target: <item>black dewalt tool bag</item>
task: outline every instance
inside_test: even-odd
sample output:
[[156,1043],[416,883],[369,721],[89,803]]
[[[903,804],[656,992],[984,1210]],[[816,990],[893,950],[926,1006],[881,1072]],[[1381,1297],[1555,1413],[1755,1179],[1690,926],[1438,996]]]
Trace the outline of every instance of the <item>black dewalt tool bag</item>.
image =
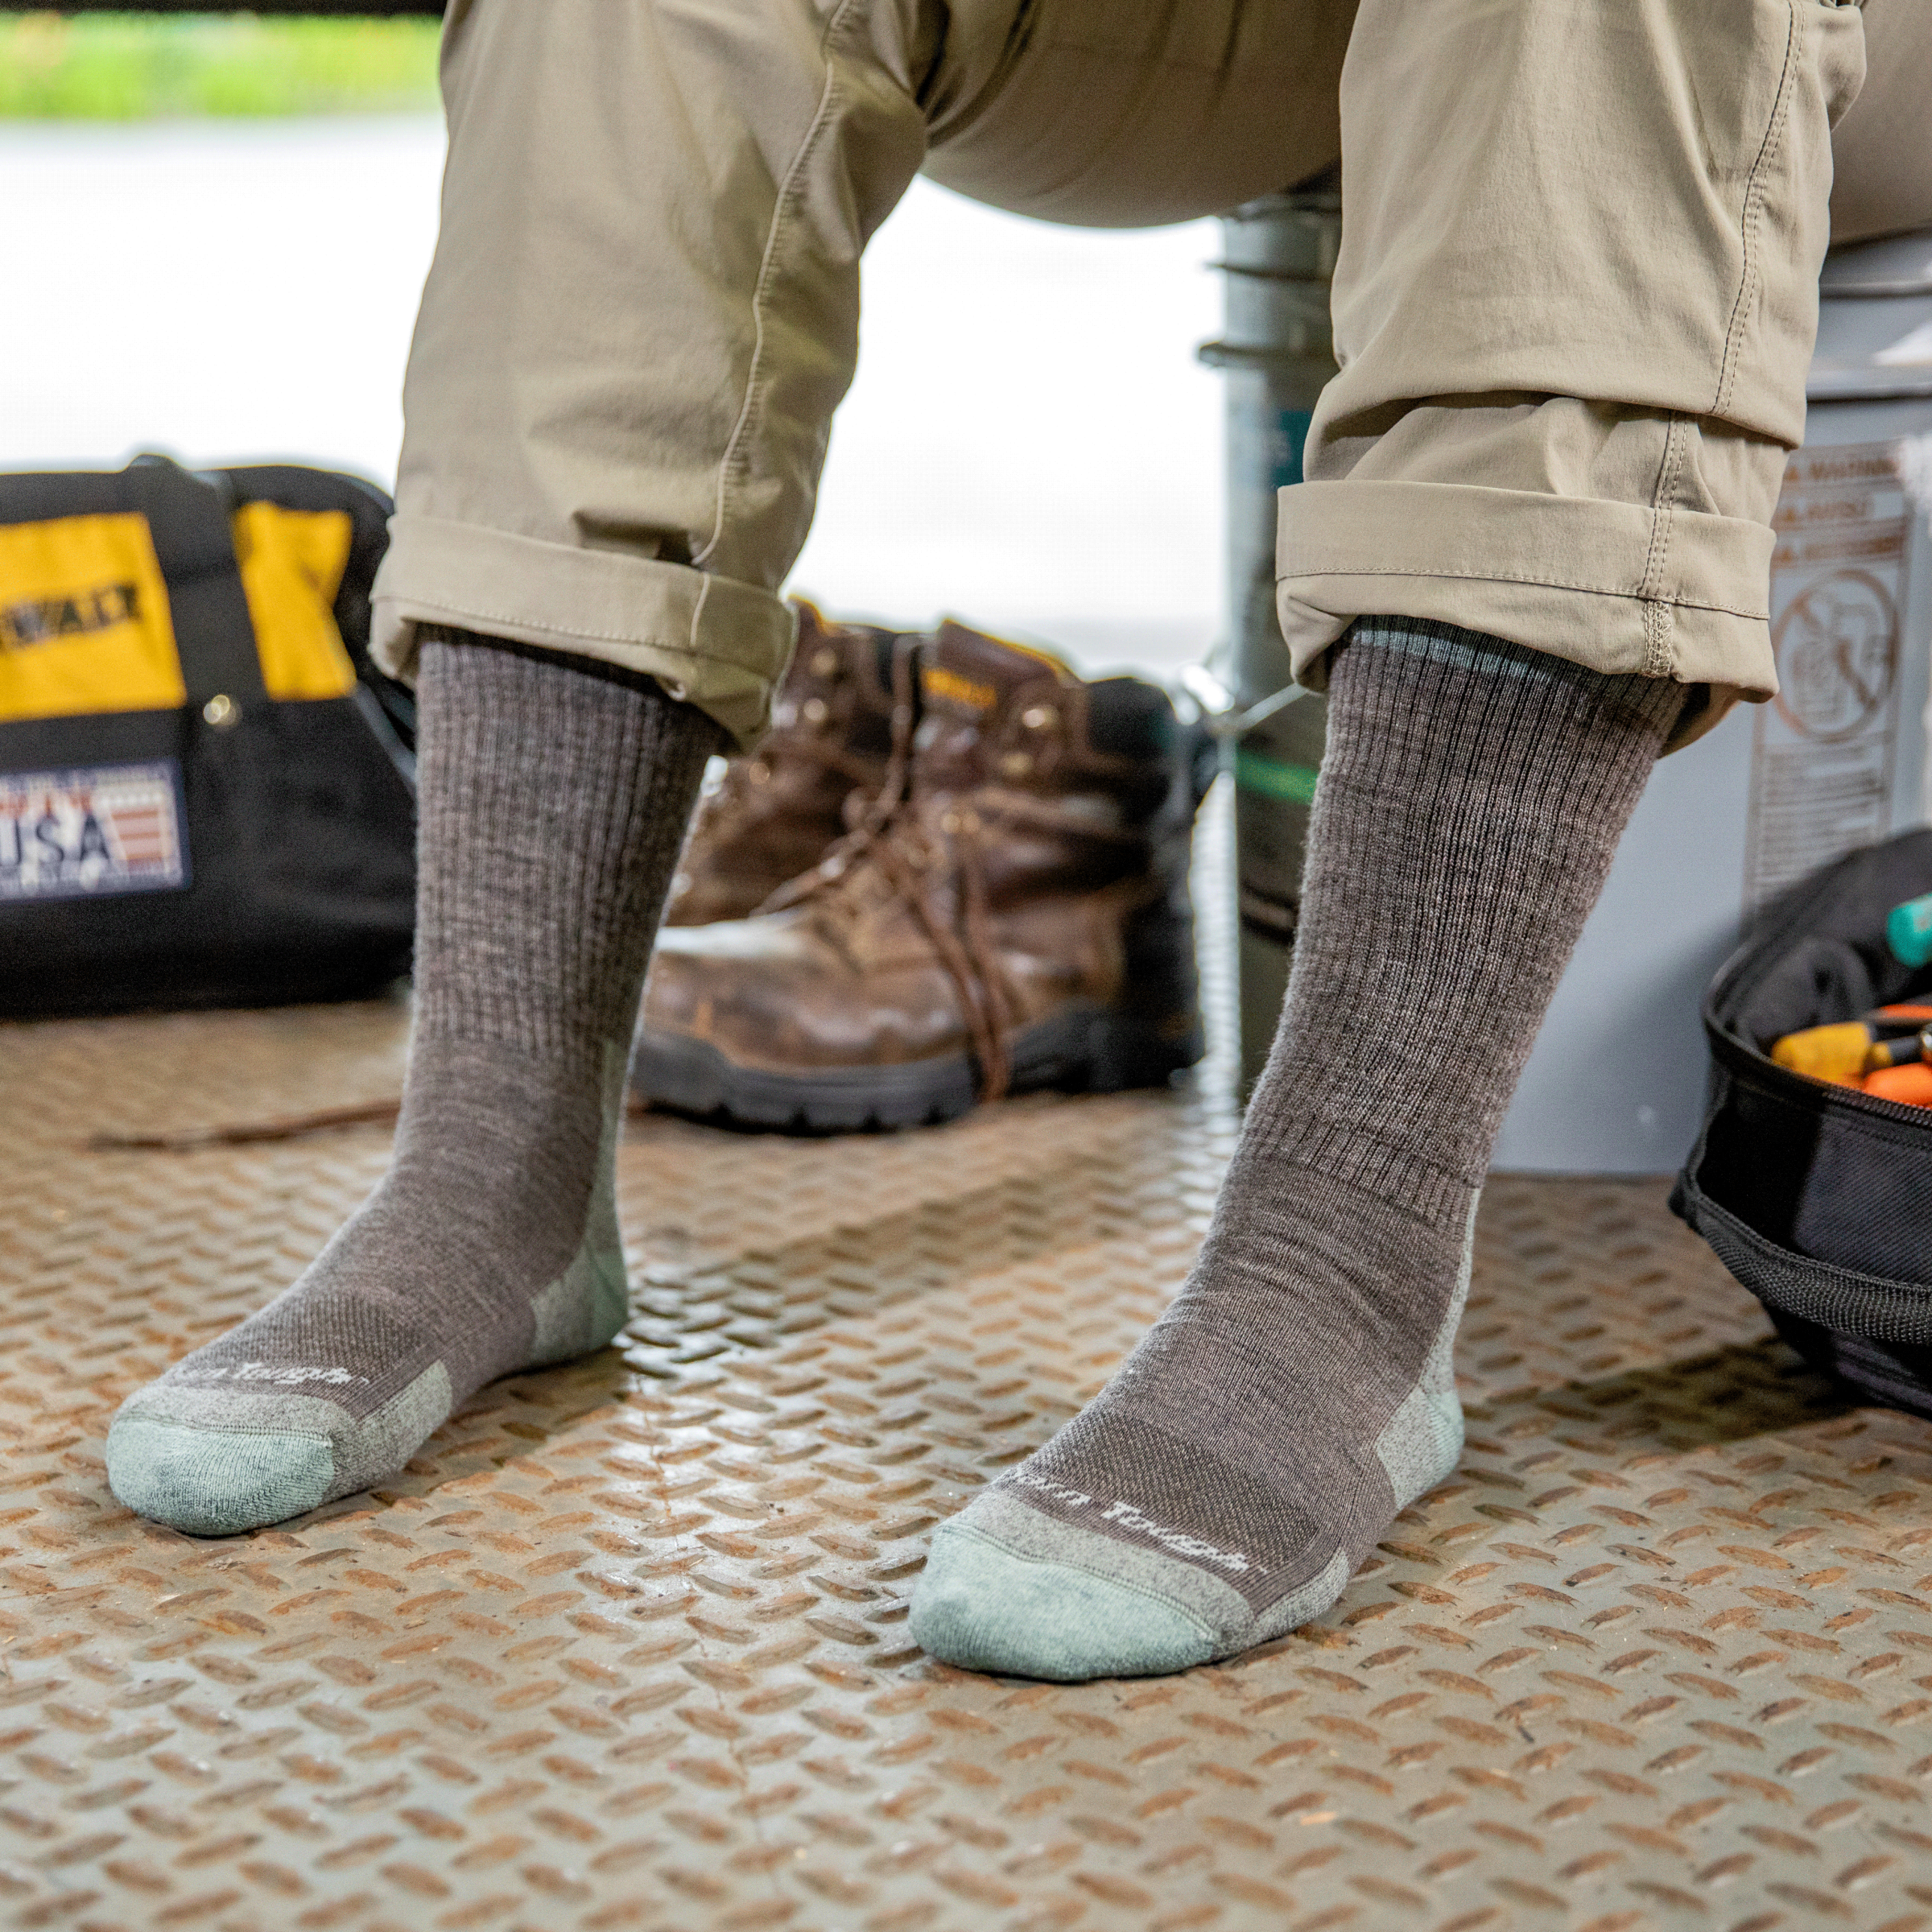
[[1711,984],[1703,1013],[1714,1066],[1703,1129],[1673,1193],[1671,1206],[1768,1310],[1781,1334],[1797,1351],[1877,1402],[1932,1417],[1932,1111],[1807,1078],[1773,1063],[1768,1051],[1777,1038],[1810,1026],[1854,1020],[1880,1005],[1919,997],[1932,987],[1932,971],[1900,965],[1885,941],[1886,916],[1893,906],[1932,890],[1932,830],[1918,830],[1852,854],[1804,881],[1779,901]]
[[414,921],[413,708],[367,661],[369,588],[386,542],[388,498],[358,479],[291,466],[263,466],[192,473],[163,459],[142,458],[122,472],[0,475],[0,1018],[329,999],[364,994],[407,969]]

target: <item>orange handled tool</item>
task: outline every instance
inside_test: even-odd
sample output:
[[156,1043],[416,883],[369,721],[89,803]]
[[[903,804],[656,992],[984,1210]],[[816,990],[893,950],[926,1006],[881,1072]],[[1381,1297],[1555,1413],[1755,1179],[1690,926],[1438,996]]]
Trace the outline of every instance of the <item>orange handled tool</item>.
[[1864,1081],[1864,1091],[1873,1096],[1910,1105],[1932,1107],[1932,1066],[1922,1063],[1884,1068],[1869,1074]]

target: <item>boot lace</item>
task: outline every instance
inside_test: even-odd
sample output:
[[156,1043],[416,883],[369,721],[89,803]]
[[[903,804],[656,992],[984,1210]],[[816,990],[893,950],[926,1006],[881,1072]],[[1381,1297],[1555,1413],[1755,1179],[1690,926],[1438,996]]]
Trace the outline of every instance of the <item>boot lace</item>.
[[762,914],[809,904],[829,924],[848,924],[885,893],[910,910],[952,985],[979,1074],[979,1099],[996,1101],[1009,1091],[1013,1075],[1012,1043],[1018,1026],[1019,999],[1001,960],[989,909],[986,852],[1009,828],[1023,824],[1131,844],[1137,834],[1098,824],[1013,792],[977,792],[970,802],[946,794],[921,797],[913,791],[913,722],[909,712],[904,731],[895,706],[894,745],[885,783],[852,817],[852,828],[814,869],[781,886],[758,909]]

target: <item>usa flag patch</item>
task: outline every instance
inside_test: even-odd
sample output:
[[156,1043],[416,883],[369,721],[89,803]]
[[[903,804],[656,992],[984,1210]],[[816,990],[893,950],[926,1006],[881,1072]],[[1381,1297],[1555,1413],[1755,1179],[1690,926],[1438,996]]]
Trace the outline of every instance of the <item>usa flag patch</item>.
[[184,809],[180,766],[173,759],[36,773],[0,773],[0,902],[90,897],[183,887],[188,879],[188,857],[183,832]]

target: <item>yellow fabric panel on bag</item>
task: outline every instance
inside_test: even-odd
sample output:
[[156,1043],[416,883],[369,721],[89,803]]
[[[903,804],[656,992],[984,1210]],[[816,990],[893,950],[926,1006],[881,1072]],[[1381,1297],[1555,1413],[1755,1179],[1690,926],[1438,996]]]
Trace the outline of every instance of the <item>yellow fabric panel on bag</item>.
[[166,588],[145,518],[138,514],[109,514],[0,526],[0,721],[177,708],[186,698]]
[[353,521],[346,511],[297,512],[265,501],[244,504],[233,516],[233,540],[267,696],[275,700],[315,700],[341,697],[353,689],[354,666],[341,637],[332,610],[353,540]]

